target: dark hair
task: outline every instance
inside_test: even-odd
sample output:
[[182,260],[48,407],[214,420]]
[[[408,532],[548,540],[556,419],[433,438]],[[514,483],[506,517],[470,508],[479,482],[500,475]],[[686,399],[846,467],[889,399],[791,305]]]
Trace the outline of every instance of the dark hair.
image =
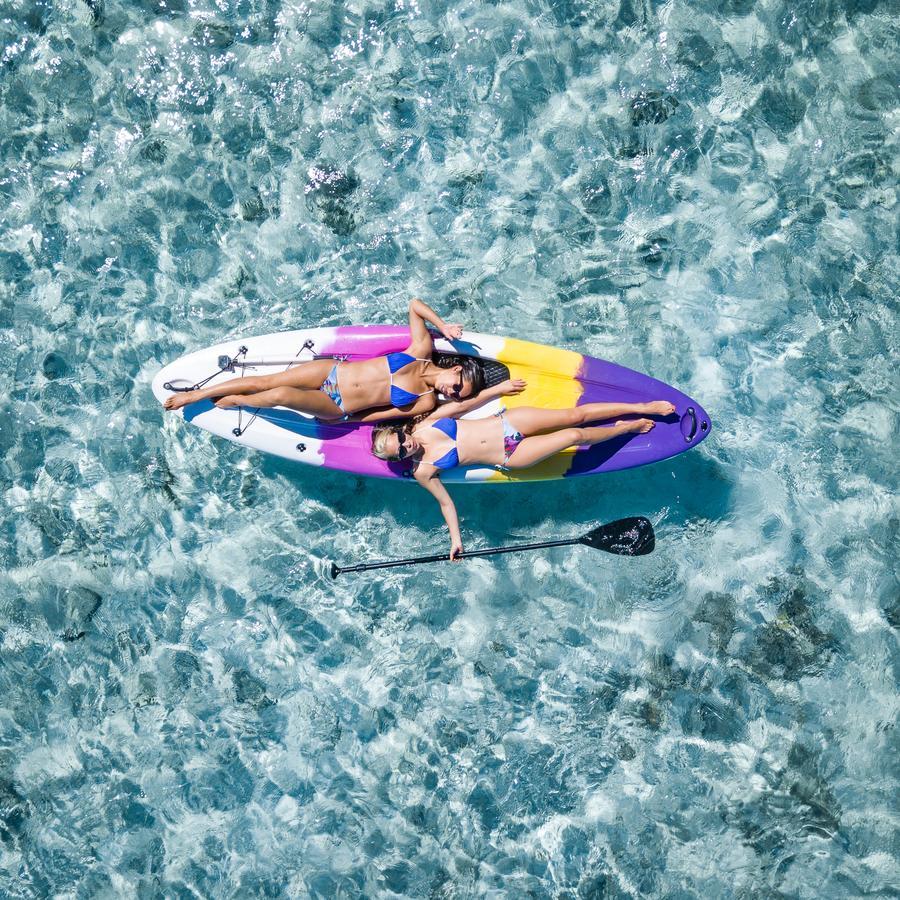
[[472,386],[472,396],[481,392],[485,386],[485,380],[484,371],[480,363],[470,356],[446,355],[434,355],[433,360],[438,367],[446,369],[452,368],[458,364],[461,368],[462,378]]

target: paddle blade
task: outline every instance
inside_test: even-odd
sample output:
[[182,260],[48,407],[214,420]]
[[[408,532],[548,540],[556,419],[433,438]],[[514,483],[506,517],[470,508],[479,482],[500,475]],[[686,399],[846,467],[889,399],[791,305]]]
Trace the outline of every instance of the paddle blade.
[[581,537],[579,543],[614,554],[630,556],[646,555],[652,552],[655,546],[655,535],[651,522],[645,517],[629,517],[608,523],[597,528]]

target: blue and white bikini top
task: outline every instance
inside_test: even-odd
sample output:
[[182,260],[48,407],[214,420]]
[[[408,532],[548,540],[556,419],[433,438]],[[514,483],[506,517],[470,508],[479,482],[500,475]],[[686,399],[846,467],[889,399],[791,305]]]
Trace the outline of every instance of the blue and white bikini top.
[[[455,445],[446,453],[438,459],[428,463],[438,469],[445,470],[457,467],[460,463],[457,449]],[[457,437],[457,420],[449,418],[442,418],[431,423],[430,427],[440,431],[449,437],[455,444]]]
[[404,352],[395,352],[384,355],[388,364],[390,380],[390,402],[395,407],[402,407],[411,404],[420,397],[433,392],[433,390],[426,391],[421,394],[410,392],[393,384],[393,375],[410,363],[417,361],[430,361],[414,357]]

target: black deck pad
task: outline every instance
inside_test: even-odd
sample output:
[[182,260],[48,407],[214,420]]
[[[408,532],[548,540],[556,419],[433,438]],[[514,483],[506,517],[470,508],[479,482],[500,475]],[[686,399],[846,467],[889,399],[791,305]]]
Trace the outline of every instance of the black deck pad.
[[[468,356],[481,367],[484,373],[486,388],[493,387],[510,378],[509,369],[501,362],[488,358],[473,356]],[[460,363],[467,355],[450,353],[441,351],[436,351],[431,355],[436,364],[447,367]]]

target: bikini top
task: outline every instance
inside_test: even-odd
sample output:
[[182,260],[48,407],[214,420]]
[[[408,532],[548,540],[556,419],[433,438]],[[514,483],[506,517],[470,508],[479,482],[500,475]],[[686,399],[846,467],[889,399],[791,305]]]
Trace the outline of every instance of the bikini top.
[[410,392],[393,384],[393,375],[398,371],[414,361],[430,361],[414,357],[404,352],[394,352],[385,355],[388,364],[390,380],[390,402],[395,407],[402,407],[411,404],[420,397],[433,392],[433,390],[426,391],[421,394]]
[[[456,445],[438,459],[428,463],[438,469],[447,470],[459,466],[459,457]],[[457,437],[457,420],[449,418],[442,418],[431,423],[430,427],[440,431],[449,437],[455,444]]]

